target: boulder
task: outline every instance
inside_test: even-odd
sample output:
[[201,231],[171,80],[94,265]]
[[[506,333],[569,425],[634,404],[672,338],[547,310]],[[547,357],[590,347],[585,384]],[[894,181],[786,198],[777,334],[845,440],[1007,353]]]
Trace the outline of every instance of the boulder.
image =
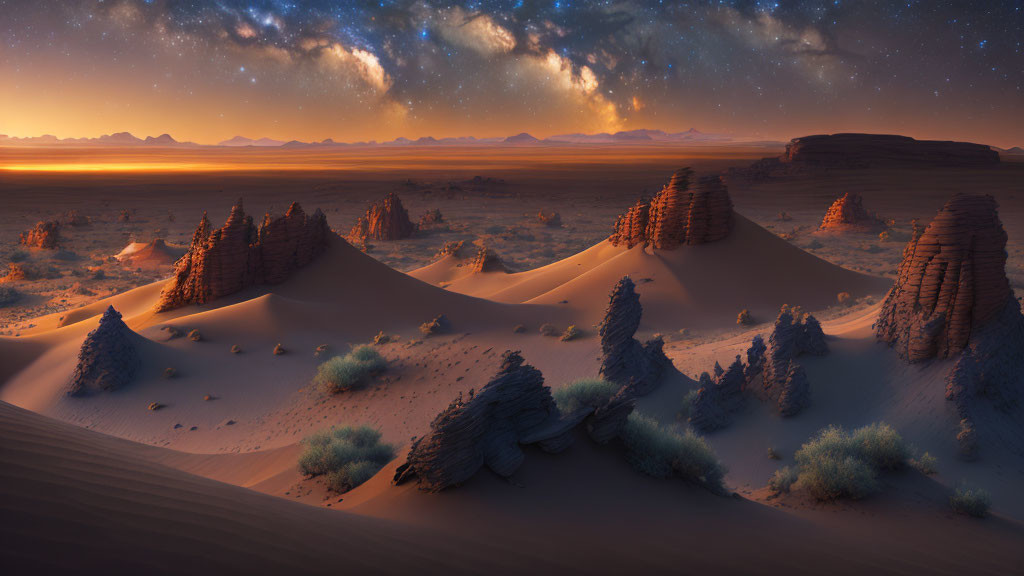
[[646,395],[659,384],[664,371],[672,364],[663,352],[663,340],[655,339],[642,344],[634,338],[642,317],[642,308],[632,280],[627,275],[619,281],[612,291],[604,319],[600,325],[600,332],[602,352],[600,374],[606,380],[624,386],[629,386],[636,395]]
[[118,389],[131,382],[139,368],[140,360],[135,341],[137,337],[122,320],[121,314],[110,305],[100,319],[98,327],[89,333],[79,351],[78,360],[67,395],[81,395],[92,392],[108,391]]
[[196,229],[188,252],[176,263],[173,277],[162,293],[156,308],[157,313],[190,304],[202,304],[258,284],[272,284],[284,281],[297,269],[307,264],[326,249],[331,233],[323,213],[318,210],[308,217],[297,203],[293,203],[284,216],[273,218],[267,213],[262,224],[257,228],[246,214],[239,199],[223,227],[213,230],[205,213]]
[[60,243],[60,238],[61,224],[57,221],[39,221],[32,229],[20,234],[19,242],[22,246],[45,249],[57,249]]

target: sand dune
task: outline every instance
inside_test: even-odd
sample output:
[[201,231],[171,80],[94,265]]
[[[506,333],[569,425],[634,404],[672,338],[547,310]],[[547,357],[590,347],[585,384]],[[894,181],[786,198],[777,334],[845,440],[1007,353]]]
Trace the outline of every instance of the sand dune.
[[[697,246],[683,246],[673,251],[654,251],[619,247],[603,242],[577,255],[538,269],[510,275],[470,275],[445,284],[447,290],[507,303],[560,304],[591,322],[600,320],[611,286],[624,275],[630,275],[637,283],[645,307],[644,326],[654,330],[675,330],[681,328],[715,328],[733,325],[739,310],[748,309],[756,320],[765,321],[773,319],[781,304],[799,305],[812,310],[835,304],[838,292],[848,292],[855,297],[870,294],[885,294],[892,282],[843,269],[799,249],[738,214],[733,234],[721,241]],[[425,280],[442,277],[441,263],[409,273]]]

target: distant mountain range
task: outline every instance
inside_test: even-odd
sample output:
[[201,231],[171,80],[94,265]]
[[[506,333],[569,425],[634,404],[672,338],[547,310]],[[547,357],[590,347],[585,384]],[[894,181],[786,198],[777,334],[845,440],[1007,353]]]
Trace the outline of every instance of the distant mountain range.
[[[584,134],[578,133],[556,135],[541,140],[525,132],[504,138],[447,137],[439,139],[427,136],[414,140],[402,137],[386,142],[369,141],[347,143],[337,142],[329,138],[319,142],[283,141],[264,137],[255,139],[239,136],[217,143],[217,147],[267,147],[304,148],[308,147],[377,146],[399,147],[404,146],[467,146],[490,145],[530,146],[577,144],[630,144],[743,142],[774,145],[783,143],[759,141],[753,139],[717,134],[704,133],[692,128],[684,132],[670,133],[660,130],[641,129],[611,133]],[[81,145],[191,147],[208,146],[187,142],[178,142],[168,134],[141,139],[126,131],[93,138],[72,138],[60,139],[51,135],[23,138],[0,135],[0,145],[28,146]]]

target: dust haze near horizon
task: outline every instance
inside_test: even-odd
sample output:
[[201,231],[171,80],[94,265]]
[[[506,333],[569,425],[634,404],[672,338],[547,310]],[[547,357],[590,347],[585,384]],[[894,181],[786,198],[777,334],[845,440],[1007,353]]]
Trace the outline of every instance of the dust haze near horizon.
[[85,137],[128,130],[139,137],[169,133],[179,140],[210,144],[239,135],[290,140],[384,141],[398,137],[505,136],[524,131],[539,137],[572,132],[595,132],[650,128],[681,132],[693,126],[703,131],[779,140],[812,133],[848,131],[899,133],[921,138],[971,140],[1005,147],[1024,144],[1024,68],[1021,44],[1024,10],[1020,1],[956,2],[733,1],[676,3],[642,2],[593,3],[508,1],[443,3],[402,0],[365,3],[259,1],[196,3],[162,0],[55,1],[23,2],[2,0],[0,71],[6,86],[0,93],[0,133],[17,136]]

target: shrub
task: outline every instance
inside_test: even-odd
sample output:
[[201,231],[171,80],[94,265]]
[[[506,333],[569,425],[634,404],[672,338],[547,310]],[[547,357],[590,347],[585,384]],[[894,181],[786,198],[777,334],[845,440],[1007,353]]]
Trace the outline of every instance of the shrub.
[[580,336],[582,333],[577,327],[576,325],[569,325],[566,329],[561,336],[561,341],[570,341]]
[[738,314],[736,322],[739,325],[748,326],[754,323],[749,312],[749,310],[745,309]]
[[573,413],[584,408],[595,409],[607,403],[609,399],[618,392],[619,386],[614,383],[599,379],[581,379],[573,382],[553,392],[553,397],[561,412],[568,414]]
[[949,501],[951,509],[958,514],[963,514],[979,518],[987,517],[991,504],[991,499],[988,493],[982,489],[962,484],[955,489]]
[[336,356],[321,364],[314,379],[315,383],[329,393],[336,393],[360,387],[366,384],[370,377],[385,370],[387,366],[386,360],[371,346],[364,345],[356,348],[343,357]]
[[699,393],[699,389],[691,389],[684,395],[678,416],[680,420],[686,421],[689,419],[693,404]]
[[826,428],[799,449],[794,456],[800,470],[800,481],[818,500],[832,500],[840,498],[860,499],[878,490],[876,475],[879,470],[895,470],[905,466],[909,459],[909,450],[897,432],[887,424],[876,423],[855,430],[849,434],[836,425]]
[[379,431],[366,426],[355,427],[345,426],[316,433],[302,440],[305,448],[299,458],[299,467],[302,473],[309,476],[326,475],[328,487],[335,491],[343,493],[363,483],[375,474],[394,457],[395,451],[393,445],[381,443],[381,435]]
[[776,494],[788,493],[793,484],[799,479],[799,470],[790,466],[786,466],[774,472],[768,483],[769,488]]
[[909,462],[914,468],[923,474],[928,475],[932,475],[937,474],[937,458],[933,456],[930,453],[926,452],[918,458],[913,459]]
[[723,481],[725,471],[718,461],[713,451],[704,439],[690,431],[683,435],[661,428],[655,420],[634,412],[629,416],[620,436],[627,450],[627,460],[637,471],[658,478],[679,477],[686,481],[696,483],[717,494],[723,494],[726,490]]

